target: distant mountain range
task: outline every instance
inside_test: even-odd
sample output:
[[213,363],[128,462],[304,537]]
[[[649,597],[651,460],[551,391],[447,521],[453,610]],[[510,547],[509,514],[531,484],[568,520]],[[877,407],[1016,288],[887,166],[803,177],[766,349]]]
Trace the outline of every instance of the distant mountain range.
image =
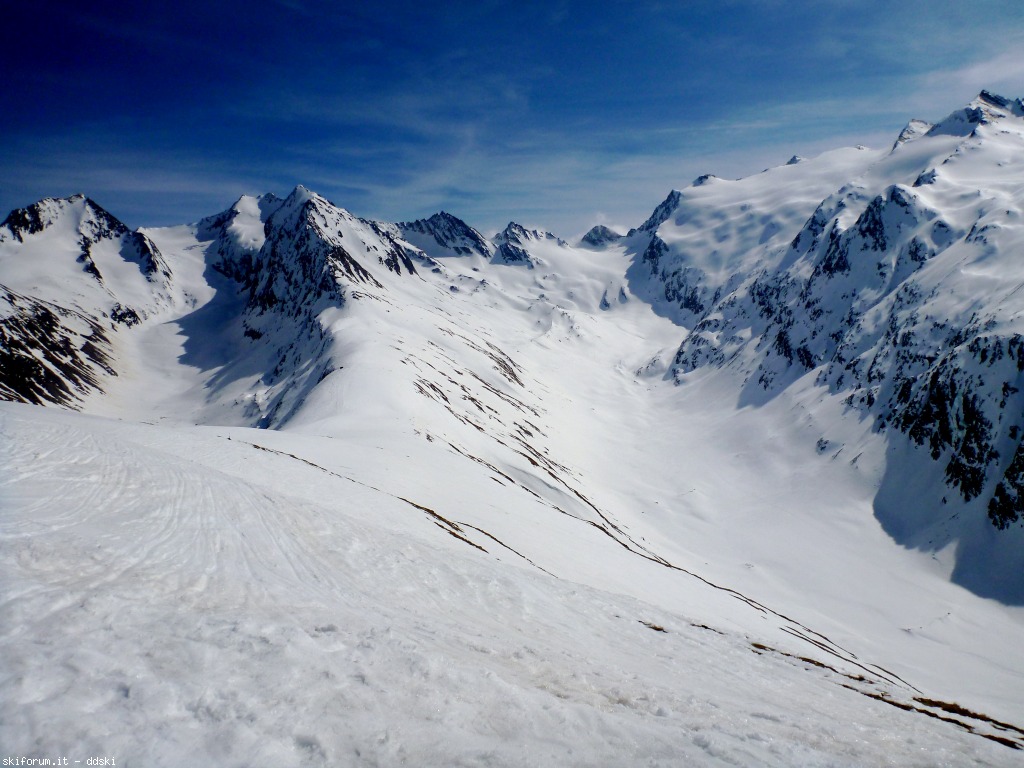
[[[914,492],[915,503],[943,510],[952,495],[976,504],[999,530],[1019,524],[1024,514],[1024,339],[1022,335],[1024,216],[1024,104],[982,91],[977,99],[934,125],[913,119],[888,151],[839,150],[733,182],[706,175],[670,194],[645,223],[623,235],[598,225],[575,248],[620,248],[630,255],[623,286],[679,325],[680,344],[666,373],[679,384],[711,366],[739,373],[740,403],[758,403],[801,381],[813,381],[823,395],[841,395],[854,418],[868,418],[880,433],[905,436],[941,468],[941,481]],[[390,282],[415,276],[426,284],[445,280],[441,260],[472,256],[493,265],[531,268],[542,259],[537,245],[571,247],[558,237],[513,223],[491,240],[448,212],[397,225],[360,219],[301,186],[287,196],[243,197],[228,210],[194,224],[196,242],[205,244],[208,267],[236,283],[246,300],[238,306],[236,352],[241,360],[258,348],[266,360],[260,410],[248,413],[265,427],[283,423],[337,363],[329,352],[333,337],[320,315],[353,299],[388,295]],[[0,392],[5,399],[80,407],[83,396],[121,368],[109,337],[189,300],[148,229],[133,232],[91,199],[81,196],[47,200],[11,212],[0,227],[3,302]],[[882,518],[899,517],[886,507],[907,502],[887,486],[880,501]],[[821,450],[830,451],[831,438],[821,435]]]
[[[646,763],[685,754],[700,764],[965,764],[1005,764],[1024,744],[1021,726],[1020,606],[1024,606],[1024,102],[985,93],[936,124],[913,120],[885,149],[842,148],[734,181],[706,175],[669,194],[647,220],[625,233],[597,225],[577,243],[513,222],[491,238],[448,212],[398,224],[360,218],[301,185],[286,195],[247,196],[197,223],[132,231],[89,197],[49,198],[10,213],[0,226],[0,401],[0,563],[8,576],[0,601],[9,615],[0,643],[13,693],[0,706],[0,740],[58,755],[85,743],[98,755],[118,732],[159,744],[170,766],[202,732],[196,759],[228,755],[234,763],[342,764],[346,755],[449,765],[475,743],[504,756],[493,764],[568,764],[549,745],[595,743],[585,764]],[[314,698],[301,733],[276,704]],[[399,735],[373,735],[360,717],[376,706]]]

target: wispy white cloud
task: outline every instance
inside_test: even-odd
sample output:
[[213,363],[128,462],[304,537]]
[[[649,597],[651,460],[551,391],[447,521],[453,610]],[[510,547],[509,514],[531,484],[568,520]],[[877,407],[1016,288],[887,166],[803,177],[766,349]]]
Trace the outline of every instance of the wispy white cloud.
[[937,100],[944,95],[948,99],[951,94],[959,94],[962,100],[968,94],[973,95],[985,89],[1010,97],[1024,97],[1024,39],[1011,40],[1004,51],[986,59],[969,62],[957,67],[936,69],[926,73],[920,79],[921,91],[929,95],[931,101]]
[[[300,21],[359,27],[339,44],[360,51],[351,68],[308,69],[315,52],[293,49],[296,65],[280,68],[260,58],[260,47],[218,46],[216,38],[191,41],[181,27],[162,31],[127,22],[104,29],[107,36],[182,52],[197,58],[252,71],[253,76],[197,106],[183,102],[164,126],[157,117],[116,109],[98,125],[55,126],[46,138],[5,136],[6,151],[0,159],[0,203],[23,204],[41,196],[79,191],[123,201],[138,223],[166,223],[194,218],[224,207],[242,192],[280,191],[301,181],[361,215],[397,219],[428,215],[442,206],[484,230],[502,227],[510,217],[570,236],[601,220],[628,227],[642,221],[667,192],[704,173],[737,178],[786,161],[793,154],[811,156],[840,145],[886,146],[910,117],[937,120],[985,88],[1019,96],[1024,78],[1022,13],[989,14],[949,0],[892,4],[841,0],[825,5],[809,0],[696,0],[691,4],[641,2],[618,20],[637,29],[606,29],[600,18],[584,20],[603,42],[667,46],[651,61],[658,69],[605,99],[605,83],[584,83],[593,90],[578,94],[562,82],[574,73],[557,68],[558,57],[518,55],[519,44],[502,48],[515,62],[502,62],[479,40],[458,38],[430,48],[425,34],[398,24],[399,41],[383,39],[377,20],[366,13],[329,14],[331,4],[277,0],[275,11]],[[777,23],[791,17],[809,20],[784,40],[723,25],[707,30],[690,24],[696,10],[713,17],[720,9],[749,27],[751,18]],[[556,45],[565,45],[582,26],[577,3],[563,0],[533,8],[522,16],[557,29]],[[503,6],[495,1],[458,10],[481,24]],[[699,66],[698,55],[737,64],[723,80],[715,67]],[[821,83],[809,81],[803,68],[809,60],[821,65]],[[147,142],[150,129],[162,132],[158,142]],[[520,42],[526,50],[536,37],[530,34]],[[991,11],[995,0],[977,0]],[[777,75],[760,71],[778,65]]]

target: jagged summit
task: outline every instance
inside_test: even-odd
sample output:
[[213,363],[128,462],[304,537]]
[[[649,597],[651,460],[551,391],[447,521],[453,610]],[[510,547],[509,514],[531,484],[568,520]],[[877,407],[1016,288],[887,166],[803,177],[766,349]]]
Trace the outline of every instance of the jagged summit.
[[105,233],[121,235],[129,231],[127,227],[98,204],[83,194],[79,193],[65,198],[45,198],[29,206],[11,211],[0,226],[7,229],[12,237],[20,241],[26,236],[38,233],[62,221],[78,229],[85,227],[93,236],[101,236]]
[[279,221],[286,217],[290,218],[301,212],[313,210],[329,216],[339,213],[352,217],[349,212],[338,206],[322,195],[298,183],[288,195],[281,199],[271,195],[266,207],[276,208],[271,215],[276,215],[280,217]]
[[667,220],[678,207],[682,198],[682,193],[678,190],[672,190],[663,202],[658,205],[648,219],[638,227],[629,231],[626,236],[631,236],[637,232],[652,233],[657,230],[660,225]]
[[893,151],[904,144],[927,134],[934,126],[930,123],[922,120],[912,119],[908,123],[902,130],[894,143],[892,147]]
[[986,125],[1003,119],[1024,117],[1024,99],[1009,99],[982,89],[979,95],[963,108],[955,111],[932,127],[928,132],[929,135],[943,135],[968,136],[980,125]]
[[581,243],[591,246],[597,247],[622,239],[623,235],[603,225],[594,225],[581,239]]
[[416,235],[425,236],[429,239],[417,244],[425,247],[430,240],[435,244],[458,255],[469,255],[474,253],[489,258],[493,254],[494,248],[481,233],[456,216],[441,210],[427,218],[408,222],[403,222],[396,225],[404,238],[417,241]]
[[991,117],[1001,117],[1008,113],[1018,117],[1024,117],[1024,99],[1020,98],[1012,99],[1001,96],[990,92],[986,90],[982,90],[975,101],[982,109],[987,108]]
[[262,217],[266,218],[283,203],[285,199],[271,192],[255,195],[243,195],[233,204],[232,209],[241,212],[251,212],[254,206],[259,210]]
[[349,211],[336,205],[323,196],[300,184],[296,186],[280,204],[275,203],[267,207],[273,209],[265,221],[268,237],[272,231],[287,231],[294,234],[306,229],[311,229],[321,238],[330,241],[336,240],[334,232],[339,222],[343,221],[354,222],[358,220]]
[[212,216],[201,219],[196,225],[196,236],[202,241],[212,241],[208,254],[210,267],[246,285],[251,279],[254,269],[253,258],[262,248],[266,240],[267,223],[273,214],[283,206],[285,199],[271,193],[265,193],[257,196],[243,195],[228,209]]
[[301,184],[297,184],[285,199],[285,202],[290,205],[300,205],[314,198],[320,198],[321,196]]
[[293,189],[284,199],[281,207],[284,209],[298,209],[310,203],[318,204],[325,204],[332,207],[336,207],[331,202],[321,195],[313,191],[301,184],[297,184]]
[[[284,202],[288,196],[283,197],[272,192],[265,192],[258,194],[242,194],[236,200],[227,210],[230,211],[243,211],[251,209],[252,205],[263,206],[270,206],[279,204]],[[295,193],[294,189],[290,195]]]
[[494,257],[494,262],[511,265],[520,264],[532,269],[536,261],[523,246],[527,241],[540,239],[539,233],[532,233],[520,225],[514,222],[510,222],[503,231],[495,236],[494,241],[497,245],[497,250]]
[[257,195],[251,195],[243,194],[226,210],[200,220],[195,224],[202,239],[211,239],[215,237],[217,232],[225,227],[230,226],[232,222],[248,219],[254,219],[259,221],[261,230],[267,219],[284,203],[286,199],[270,192]]
[[548,243],[555,244],[561,247],[568,247],[568,243],[551,233],[541,230],[527,228],[515,222],[509,222],[505,229],[497,234],[494,239],[497,249],[493,261],[497,263],[512,265],[520,264],[532,269],[538,261],[529,251],[530,245],[534,243]]
[[171,303],[175,290],[172,272],[161,252],[146,233],[130,230],[126,225],[84,194],[61,198],[49,198],[11,212],[0,225],[0,263],[4,268],[0,284],[0,398],[41,404],[51,402],[75,409],[88,394],[102,388],[105,379],[115,375],[112,336],[165,310]]
[[446,211],[441,210],[424,220],[418,220],[424,222],[430,227],[436,228],[439,227],[448,227],[460,229],[468,228],[468,225],[462,220]]
[[566,245],[565,241],[553,234],[543,230],[531,229],[511,220],[504,230],[496,235],[495,242],[509,242],[518,244],[522,244],[531,241],[555,241],[562,245]]
[[[52,232],[54,238],[73,236],[76,240],[73,252],[77,263],[100,284],[105,284],[104,272],[110,277],[113,270],[117,270],[121,262],[133,262],[149,282],[158,281],[165,286],[170,279],[170,271],[155,244],[142,232],[130,230],[126,225],[93,200],[83,194],[76,194],[65,198],[46,198],[30,206],[12,211],[0,225],[0,243],[9,238],[21,244]],[[60,249],[47,254],[48,259],[60,259]],[[132,312],[128,318],[138,320]]]

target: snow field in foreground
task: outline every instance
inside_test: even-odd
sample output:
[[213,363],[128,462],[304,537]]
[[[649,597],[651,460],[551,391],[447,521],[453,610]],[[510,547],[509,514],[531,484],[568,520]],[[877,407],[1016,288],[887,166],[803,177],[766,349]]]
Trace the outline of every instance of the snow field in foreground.
[[0,408],[2,459],[2,600],[0,741],[9,755],[112,755],[120,765],[397,765],[1012,765],[1017,754],[946,723],[897,709],[842,687],[842,675],[751,646],[750,637],[697,626],[701,620],[636,600],[570,583],[484,554],[423,524],[424,515],[387,494],[339,480],[335,504],[316,504],[289,494],[270,473],[261,484],[174,455],[218,447],[227,468],[253,448],[202,429],[162,430],[4,403]]

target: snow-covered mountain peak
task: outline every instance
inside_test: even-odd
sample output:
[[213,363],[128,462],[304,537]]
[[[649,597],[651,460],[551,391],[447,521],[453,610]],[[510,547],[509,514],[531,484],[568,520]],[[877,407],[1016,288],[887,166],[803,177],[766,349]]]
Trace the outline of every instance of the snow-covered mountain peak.
[[630,230],[627,236],[631,236],[637,232],[651,233],[655,232],[662,223],[668,219],[679,206],[683,194],[678,190],[671,190],[665,200],[657,206],[649,218],[637,228]]
[[416,271],[398,240],[401,231],[397,226],[361,219],[304,186],[298,185],[284,200],[270,193],[256,197],[243,196],[229,210],[201,222],[195,231],[199,240],[214,240],[211,265],[253,291],[256,281],[263,285],[256,293],[265,301],[277,302],[270,298],[283,291],[296,299],[300,294],[324,292],[335,297],[344,295],[343,276],[361,282],[379,283],[372,275],[376,264],[395,274]]
[[273,193],[268,192],[258,195],[242,195],[232,206],[230,210],[239,215],[258,219],[264,223],[286,200]]
[[284,217],[290,218],[310,208],[322,210],[340,210],[324,197],[300,184],[295,187],[284,199],[274,214],[280,217],[276,223],[280,224]]
[[891,150],[895,151],[899,146],[925,135],[934,127],[931,123],[917,119],[912,119],[908,123],[902,130],[893,145]]
[[315,198],[319,198],[321,196],[301,184],[297,184],[285,199],[286,204],[290,206],[300,205]]
[[397,228],[401,236],[411,244],[425,251],[434,251],[438,245],[446,252],[455,255],[461,256],[475,253],[488,259],[493,255],[494,247],[482,234],[462,220],[451,214],[441,210],[428,218],[398,224]]
[[[297,247],[297,253],[314,241],[322,242],[326,248],[345,248],[342,242],[348,232],[358,240],[376,239],[377,235],[371,222],[359,219],[347,210],[336,205],[321,195],[299,184],[270,214],[264,223],[267,241],[283,239]],[[349,248],[354,244],[350,239]],[[278,249],[283,256],[284,251]]]
[[965,107],[955,111],[932,127],[928,132],[931,135],[969,136],[980,125],[985,125],[1009,118],[1024,118],[1024,99],[1009,99],[984,90]]
[[495,242],[500,243],[510,243],[522,245],[531,241],[537,242],[548,241],[554,241],[563,246],[568,245],[565,241],[550,232],[536,229],[530,229],[516,222],[509,222],[505,229],[495,236]]
[[528,228],[515,222],[509,222],[505,229],[497,234],[493,239],[498,248],[492,260],[496,263],[511,265],[523,265],[532,269],[539,261],[535,254],[531,254],[531,249],[537,245],[553,245],[564,248],[568,247],[568,243],[560,238],[546,231]]
[[142,231],[134,231],[85,195],[48,199],[11,212],[0,226],[0,265],[3,269],[0,288],[0,399],[17,399],[39,404],[49,402],[76,408],[86,394],[100,388],[104,379],[116,374],[113,340],[120,332],[166,310],[186,297],[174,287],[171,271],[156,244]]
[[[931,517],[922,513],[915,535],[947,540],[984,517],[998,528],[1010,528],[1024,517],[1024,449],[1017,396],[1024,358],[1018,348],[1024,338],[1016,297],[1023,275],[1015,256],[1022,244],[1018,222],[1024,213],[1020,167],[1013,159],[1024,154],[1024,112],[1020,102],[985,93],[933,127],[912,121],[892,152],[852,175],[840,189],[824,197],[786,248],[768,248],[731,274],[747,274],[728,283],[714,280],[706,267],[708,247],[724,253],[727,262],[746,248],[739,234],[740,211],[716,205],[711,220],[720,235],[713,241],[688,234],[685,241],[665,223],[655,236],[669,245],[648,248],[646,259],[657,265],[667,292],[695,311],[693,330],[676,355],[676,373],[680,380],[706,365],[734,367],[745,372],[745,397],[756,402],[793,387],[805,376],[841,396],[849,407],[870,416],[894,446],[909,443],[927,449],[927,458],[911,471],[923,476],[935,462],[940,476],[926,499],[920,487],[912,502],[894,489],[880,494],[876,509],[885,524],[909,537],[898,511],[910,503],[934,509]],[[989,566],[988,555],[971,557],[967,546],[961,550],[960,578],[981,584]],[[699,243],[703,248],[683,248],[682,243]]]
[[815,207],[847,183],[854,189],[858,178],[884,155],[880,152],[845,147],[798,163],[787,163],[739,180],[709,179],[681,190],[673,190],[641,226],[629,232],[629,249],[635,260],[629,272],[630,288],[687,329],[723,295],[758,272],[772,269],[786,257],[786,248],[815,215]]
[[284,199],[272,193],[265,193],[257,196],[243,195],[227,210],[201,220],[196,224],[197,236],[202,240],[211,240],[223,238],[226,243],[245,251],[258,251],[265,240],[265,226],[270,216],[282,206]]
[[603,225],[594,225],[581,239],[581,244],[595,247],[599,247],[618,240],[623,239],[623,235]]
[[254,259],[265,243],[269,219],[281,208],[285,200],[271,193],[255,196],[243,195],[227,210],[201,220],[195,225],[195,236],[202,242],[210,242],[207,251],[207,261],[212,268],[241,283],[246,284],[253,279]]
[[125,225],[84,194],[78,194],[65,198],[46,198],[27,207],[13,210],[0,225],[0,240],[9,235],[20,242],[26,237],[50,228],[73,229],[81,235],[96,239],[108,236],[119,236],[129,231]]
[[278,202],[267,203],[267,208],[273,208],[268,219],[273,218],[275,222],[270,226],[283,226],[287,220],[293,224],[296,217],[306,217],[311,210],[329,218],[334,218],[339,215],[351,219],[356,218],[346,210],[337,206],[325,197],[303,185],[299,184],[286,196]]
[[6,241],[10,246],[0,257],[19,261],[22,267],[15,272],[14,281],[23,289],[33,292],[46,283],[67,278],[61,276],[83,271],[110,290],[110,280],[118,281],[125,262],[133,264],[148,283],[159,283],[164,291],[169,287],[170,271],[155,244],[143,232],[133,231],[94,201],[82,194],[64,198],[46,198],[28,207],[12,211],[0,225],[0,245]]
[[982,89],[977,98],[970,105],[976,105],[986,111],[990,118],[996,119],[1009,116],[1024,117],[1024,99],[1019,98],[1013,99],[1004,97]]

